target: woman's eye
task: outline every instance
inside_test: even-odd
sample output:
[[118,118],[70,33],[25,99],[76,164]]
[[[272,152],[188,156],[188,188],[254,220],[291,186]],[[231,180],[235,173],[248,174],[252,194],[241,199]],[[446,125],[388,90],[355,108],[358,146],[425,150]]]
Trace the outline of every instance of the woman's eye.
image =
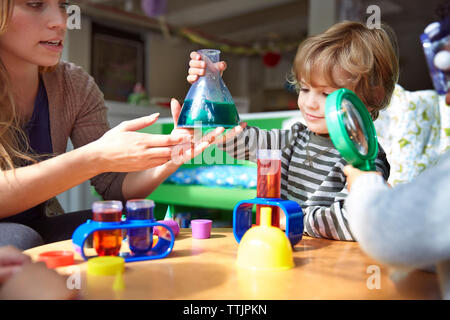
[[66,9],[72,4],[68,1],[61,3],[60,6],[62,9]]
[[305,93],[309,91],[309,89],[307,88],[300,88],[300,92],[304,92]]
[[324,93],[322,94],[326,97],[330,94],[328,93],[322,92]]

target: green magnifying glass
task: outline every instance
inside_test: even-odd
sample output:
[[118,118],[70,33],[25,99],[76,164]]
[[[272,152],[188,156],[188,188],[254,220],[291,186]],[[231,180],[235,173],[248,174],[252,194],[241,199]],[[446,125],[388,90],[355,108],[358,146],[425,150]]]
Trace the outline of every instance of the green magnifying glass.
[[361,170],[366,171],[376,171],[375,162],[378,152],[378,145],[376,131],[370,115],[363,103],[353,91],[343,88],[335,91],[327,97],[325,108],[325,117],[330,137],[334,145],[341,155],[348,163]]

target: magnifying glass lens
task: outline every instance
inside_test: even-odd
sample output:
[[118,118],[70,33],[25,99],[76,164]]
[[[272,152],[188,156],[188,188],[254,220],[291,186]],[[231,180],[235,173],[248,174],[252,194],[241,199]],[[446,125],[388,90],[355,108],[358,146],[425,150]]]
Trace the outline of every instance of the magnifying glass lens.
[[368,135],[364,126],[363,121],[359,113],[351,102],[347,99],[343,99],[341,106],[342,118],[347,132],[354,145],[358,151],[362,155],[368,155]]

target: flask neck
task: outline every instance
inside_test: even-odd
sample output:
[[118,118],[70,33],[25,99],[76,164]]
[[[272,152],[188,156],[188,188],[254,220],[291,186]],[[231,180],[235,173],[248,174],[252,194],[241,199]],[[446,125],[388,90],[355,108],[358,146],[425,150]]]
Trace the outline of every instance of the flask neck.
[[220,56],[220,52],[219,50],[209,49],[203,49],[198,51],[202,58],[202,60],[206,62],[206,68],[205,73],[208,74],[214,74],[216,73],[220,75],[220,71],[218,69],[215,64],[219,62]]

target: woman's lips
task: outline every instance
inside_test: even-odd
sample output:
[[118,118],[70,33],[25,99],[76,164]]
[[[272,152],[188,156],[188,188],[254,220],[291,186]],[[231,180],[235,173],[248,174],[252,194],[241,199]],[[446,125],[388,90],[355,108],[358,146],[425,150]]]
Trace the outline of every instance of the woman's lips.
[[64,47],[62,41],[43,41],[39,43],[41,45],[47,49],[51,51],[59,53],[62,52],[62,51]]

